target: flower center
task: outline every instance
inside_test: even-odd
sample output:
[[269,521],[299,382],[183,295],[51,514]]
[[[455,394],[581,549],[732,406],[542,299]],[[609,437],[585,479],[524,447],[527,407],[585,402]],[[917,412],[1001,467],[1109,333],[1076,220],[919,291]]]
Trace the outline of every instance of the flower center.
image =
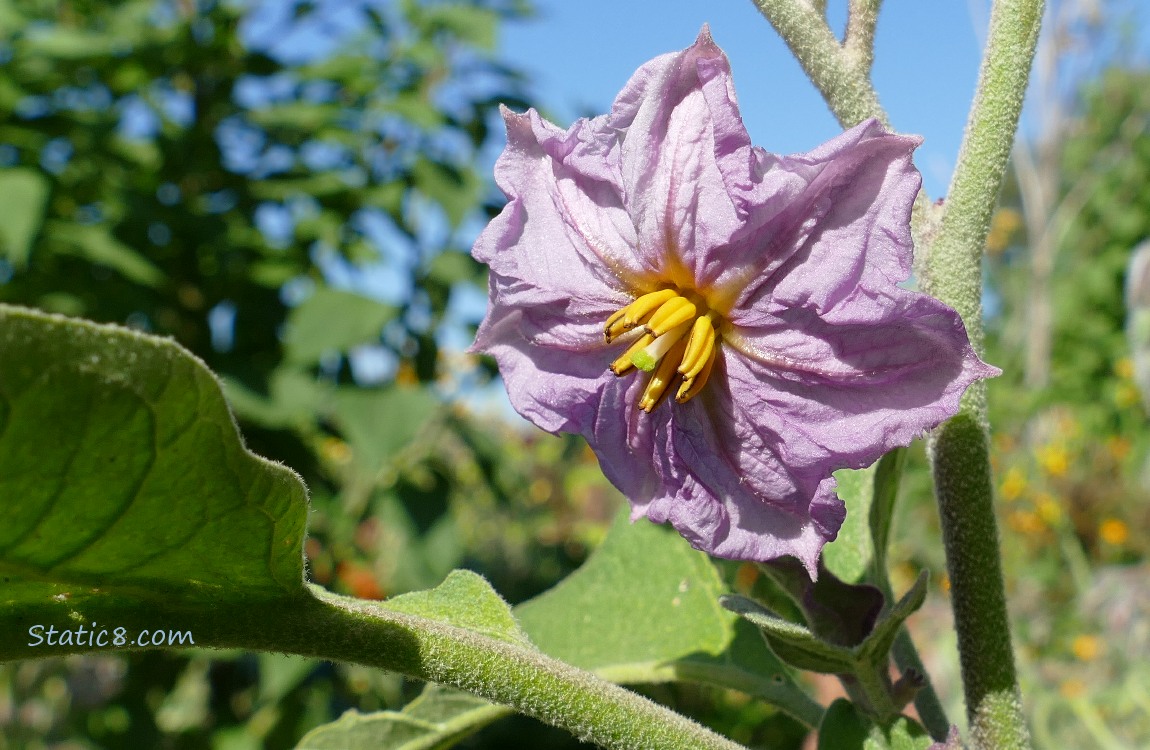
[[718,315],[692,294],[690,298],[674,289],[663,289],[643,295],[608,318],[603,332],[608,343],[629,332],[639,328],[643,332],[609,368],[617,376],[626,375],[633,367],[651,374],[639,400],[638,407],[648,414],[662,401],[675,381],[680,382],[674,399],[679,403],[685,403],[699,393],[709,378],[721,340],[715,327]]

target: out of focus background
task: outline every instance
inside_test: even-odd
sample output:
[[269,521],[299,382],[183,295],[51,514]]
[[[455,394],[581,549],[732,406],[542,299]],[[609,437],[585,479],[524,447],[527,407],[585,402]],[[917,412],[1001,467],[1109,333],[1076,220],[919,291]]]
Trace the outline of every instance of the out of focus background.
[[[219,373],[250,449],[294,467],[309,484],[313,509],[306,552],[311,579],[337,591],[374,599],[435,585],[455,566],[480,571],[513,604],[541,592],[580,565],[622,504],[580,439],[542,434],[510,411],[492,363],[464,353],[485,306],[485,272],[467,253],[478,231],[503,205],[490,171],[504,139],[497,106],[536,107],[564,127],[578,116],[603,112],[639,63],[690,44],[705,21],[730,56],[745,120],[755,142],[775,152],[807,151],[840,130],[768,24],[746,0],[719,3],[489,0],[129,0],[0,0],[0,300],[172,336]],[[1052,0],[1020,140],[986,251],[987,359],[1005,371],[989,388],[1002,542],[1026,707],[1039,748],[1150,746],[1150,258],[1135,251],[1150,235],[1150,73],[1146,11],[1137,0]],[[307,730],[352,710],[400,708],[420,687],[371,669],[278,656],[211,652],[108,653],[0,666],[0,748],[161,748],[237,750],[292,747]],[[917,157],[931,199],[944,197],[977,73],[988,2],[888,3],[879,26],[874,80],[896,128],[927,137]],[[935,591],[911,624],[953,719],[963,715],[944,564],[923,449],[917,445],[903,489],[893,551],[897,589],[928,568]],[[677,685],[644,691],[753,748],[799,748],[806,734],[796,722],[737,693]],[[487,728],[461,748],[578,747],[577,741],[528,719],[512,719]],[[830,19],[841,30],[846,2],[830,2]]]

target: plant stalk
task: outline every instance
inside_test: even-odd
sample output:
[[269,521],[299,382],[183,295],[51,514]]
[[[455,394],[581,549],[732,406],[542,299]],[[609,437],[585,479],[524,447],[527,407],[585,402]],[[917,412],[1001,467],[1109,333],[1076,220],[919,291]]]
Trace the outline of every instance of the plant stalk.
[[[952,594],[962,675],[973,747],[991,750],[1031,747],[1023,712],[1011,644],[996,525],[988,447],[985,384],[975,383],[963,397],[958,415],[933,431],[930,448]],[[1044,7],[1044,0],[996,0],[992,8],[989,33],[976,92],[941,223],[923,265],[924,289],[960,312],[976,351],[982,352],[981,303],[983,249],[1021,112]]]

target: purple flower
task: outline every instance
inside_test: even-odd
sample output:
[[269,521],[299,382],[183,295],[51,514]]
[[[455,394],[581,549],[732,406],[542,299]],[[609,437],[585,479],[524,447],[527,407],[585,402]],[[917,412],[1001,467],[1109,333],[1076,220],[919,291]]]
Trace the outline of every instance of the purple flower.
[[490,266],[490,306],[472,350],[495,356],[514,407],[547,432],[580,432],[593,448],[607,477],[631,501],[632,516],[670,523],[695,547],[720,557],[761,561],[792,554],[814,575],[821,547],[835,537],[845,514],[830,472],[862,467],[956,413],[960,396],[972,381],[999,373],[976,357],[957,313],[929,296],[897,287],[911,272],[910,208],[921,182],[910,155],[921,139],[887,133],[875,120],[864,122],[807,154],[781,157],[752,146],[737,109],[728,61],[705,27],[691,48],[656,58],[639,69],[617,98],[610,113],[561,130],[531,110],[521,115],[504,110],[509,142],[496,167],[496,180],[510,201],[475,242],[474,257]]

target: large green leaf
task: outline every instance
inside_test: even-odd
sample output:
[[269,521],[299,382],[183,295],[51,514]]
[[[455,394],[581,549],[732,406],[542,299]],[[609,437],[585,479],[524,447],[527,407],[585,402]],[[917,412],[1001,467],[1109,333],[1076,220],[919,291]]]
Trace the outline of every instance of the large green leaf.
[[[547,653],[617,681],[636,683],[680,680],[707,683],[740,690],[767,700],[814,728],[822,712],[795,684],[749,623],[738,621],[716,604],[725,587],[707,556],[690,548],[673,530],[643,521],[632,524],[622,512],[603,543],[581,568],[551,590],[515,608],[515,617],[534,643]],[[333,747],[409,750],[448,747],[507,712],[453,691],[431,687],[401,712],[387,711],[364,715],[350,714],[307,735],[298,747],[310,750]]]
[[116,270],[125,278],[145,286],[156,287],[164,280],[164,273],[143,255],[114,237],[106,226],[87,225],[57,220],[47,222],[45,231],[55,241],[61,243],[63,249],[97,264]]
[[111,591],[115,586],[197,599],[271,597],[303,594],[301,541],[306,521],[305,490],[294,472],[245,452],[212,373],[173,343],[125,330],[0,305],[0,567],[5,577],[23,582],[16,593],[9,588],[5,604],[42,598],[62,586]]
[[551,590],[515,609],[522,627],[544,652],[582,667],[621,677],[652,669],[693,653],[720,654],[733,638],[733,617],[717,603],[725,588],[708,556],[691,548],[674,530],[645,521],[632,523],[622,513],[599,550],[578,571]]
[[509,606],[481,576],[469,571],[453,571],[444,582],[432,590],[408,593],[389,600],[386,606],[391,610],[430,618],[482,633],[492,638],[520,645],[529,645],[530,641],[517,623]]
[[823,562],[830,571],[846,583],[858,583],[864,580],[873,560],[873,548],[868,520],[872,503],[876,464],[860,470],[838,470],[834,475],[837,482],[837,493],[846,505],[846,518],[835,539],[824,547]]
[[[456,572],[439,588],[383,603],[340,597],[303,583],[301,553],[306,515],[305,489],[293,473],[244,450],[216,381],[200,362],[168,340],[24,309],[0,306],[0,605],[0,661],[101,650],[175,645],[271,651],[367,664],[468,690],[617,749],[648,742],[669,748],[733,750],[734,744],[647,700],[543,654],[527,642],[506,605],[483,580],[471,573]],[[186,637],[170,642],[163,637],[174,632]]]

